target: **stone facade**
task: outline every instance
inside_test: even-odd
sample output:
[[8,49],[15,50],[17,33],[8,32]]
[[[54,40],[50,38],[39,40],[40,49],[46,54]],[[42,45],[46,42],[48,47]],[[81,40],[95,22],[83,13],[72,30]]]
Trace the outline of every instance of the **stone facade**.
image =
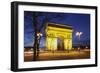
[[61,24],[51,23],[47,23],[46,30],[46,48],[49,50],[71,50],[72,48],[72,33],[73,31],[72,26],[69,26]]

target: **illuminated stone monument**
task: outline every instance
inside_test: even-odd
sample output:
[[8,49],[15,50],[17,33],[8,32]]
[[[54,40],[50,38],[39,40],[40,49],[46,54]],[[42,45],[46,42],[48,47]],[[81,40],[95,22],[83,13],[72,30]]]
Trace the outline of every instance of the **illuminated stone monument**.
[[72,48],[72,33],[73,31],[72,26],[63,25],[61,24],[51,23],[47,23],[46,30],[46,46],[47,50],[71,50]]

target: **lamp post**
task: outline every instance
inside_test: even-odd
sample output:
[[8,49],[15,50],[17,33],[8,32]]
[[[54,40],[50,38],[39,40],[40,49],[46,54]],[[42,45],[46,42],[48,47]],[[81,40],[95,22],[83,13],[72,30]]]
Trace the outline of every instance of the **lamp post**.
[[84,33],[82,32],[76,32],[76,36],[78,37],[78,44],[79,42],[78,46],[79,45],[78,49],[80,52],[80,36]]
[[43,34],[39,32],[38,34],[37,32],[37,35],[38,39],[37,37],[38,41],[41,37],[42,35],[43,37]]
[[43,35],[43,34],[39,32],[38,34],[37,32],[37,58],[39,55],[39,47],[40,39]]

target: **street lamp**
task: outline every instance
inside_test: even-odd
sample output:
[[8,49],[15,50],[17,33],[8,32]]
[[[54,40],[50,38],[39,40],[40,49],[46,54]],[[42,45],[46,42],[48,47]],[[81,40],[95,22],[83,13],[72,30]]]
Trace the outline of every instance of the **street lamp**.
[[78,41],[79,45],[78,50],[80,50],[80,36],[84,33],[82,32],[76,32],[76,36],[78,37]]
[[39,46],[40,40],[43,35],[42,33],[38,32],[37,35],[37,58],[39,55]]
[[43,34],[39,32],[38,34],[37,32],[37,36],[39,40],[42,35],[43,37]]
[[37,36],[38,48],[39,46],[40,40],[43,35],[41,32],[39,32],[38,31]]

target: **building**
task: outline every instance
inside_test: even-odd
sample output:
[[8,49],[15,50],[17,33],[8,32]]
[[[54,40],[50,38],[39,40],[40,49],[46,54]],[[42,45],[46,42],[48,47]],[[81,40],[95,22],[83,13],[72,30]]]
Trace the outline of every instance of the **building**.
[[46,28],[46,48],[49,50],[71,50],[72,48],[72,33],[73,31],[72,26],[69,26],[61,24],[51,23],[47,23]]

